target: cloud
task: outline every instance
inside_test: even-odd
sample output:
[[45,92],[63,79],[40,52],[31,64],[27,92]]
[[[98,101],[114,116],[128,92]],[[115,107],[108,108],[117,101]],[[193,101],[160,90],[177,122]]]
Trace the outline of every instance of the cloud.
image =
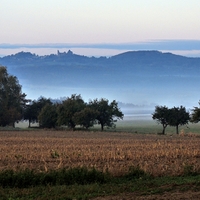
[[36,44],[0,44],[0,49],[11,49],[28,48],[32,49],[37,48],[53,48],[57,49],[66,48],[70,49],[71,48],[84,48],[105,49],[126,50],[170,50],[174,51],[178,50],[185,51],[200,50],[200,40],[151,40],[149,41],[129,43],[98,43],[94,44],[84,43],[79,44],[73,43],[75,44],[65,43],[56,43]]

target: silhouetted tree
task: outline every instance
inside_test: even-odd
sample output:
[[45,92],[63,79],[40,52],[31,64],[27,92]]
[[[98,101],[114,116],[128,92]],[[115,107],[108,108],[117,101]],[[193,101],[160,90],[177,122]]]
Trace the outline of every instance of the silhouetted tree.
[[82,110],[81,111],[74,114],[73,119],[76,123],[77,124],[82,126],[86,128],[87,130],[90,126],[91,128],[95,123],[95,121],[99,113],[99,112],[93,109],[88,106],[86,107]]
[[11,124],[14,126],[15,122],[22,119],[23,111],[28,101],[26,98],[26,94],[21,92],[21,86],[16,76],[9,75],[7,71],[6,67],[0,66],[0,126],[5,126]]
[[152,118],[158,122],[158,123],[162,124],[163,127],[162,134],[165,134],[165,130],[168,125],[169,125],[170,117],[170,111],[168,107],[164,106],[157,106],[155,107],[155,111],[152,115]]
[[78,95],[74,94],[73,95],[62,102],[63,103],[58,106],[58,119],[57,121],[58,125],[65,125],[73,129],[74,129],[77,124],[75,119],[74,116],[77,113],[81,111],[85,108],[86,105],[81,96],[82,95]]
[[181,106],[179,107],[174,107],[170,109],[170,113],[169,124],[171,126],[175,126],[176,128],[176,133],[179,134],[179,125],[183,125],[188,124],[188,123],[190,119],[190,117],[189,112],[187,112],[185,107]]
[[51,105],[52,105],[52,104],[51,100],[43,97],[40,97],[37,101],[35,100],[31,102],[30,103],[25,110],[24,117],[24,119],[29,121],[29,126],[30,128],[30,123],[33,123],[38,121],[38,118],[39,114],[44,106],[48,104]]
[[123,119],[123,114],[118,107],[118,103],[115,100],[113,101],[109,104],[109,100],[101,98],[100,100],[96,99],[94,100],[89,102],[89,104],[91,107],[93,109],[99,112],[96,118],[97,122],[97,123],[101,125],[101,129],[102,131],[104,130],[104,126],[106,126],[110,127],[114,126],[114,122],[117,122],[118,119]]
[[[198,123],[200,120],[200,107],[194,107],[193,111],[192,109],[191,117],[190,121],[193,123]],[[199,100],[199,104],[200,106],[200,102]]]
[[57,119],[57,115],[58,117],[57,110],[56,112],[57,107],[54,103],[54,105],[50,104],[46,104],[42,109],[40,113],[39,114],[38,118],[40,127],[45,128],[54,128],[56,127]]

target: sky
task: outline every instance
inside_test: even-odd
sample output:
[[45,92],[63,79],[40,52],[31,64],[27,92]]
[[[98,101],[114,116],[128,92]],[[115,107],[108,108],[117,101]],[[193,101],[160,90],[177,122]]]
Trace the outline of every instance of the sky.
[[[115,44],[115,48],[105,48],[104,50],[97,48],[75,48],[78,54],[114,54],[126,49],[122,49],[116,44],[136,44],[133,49],[141,48],[145,49],[144,45],[138,47],[137,44],[164,42],[163,49],[161,45],[158,50],[167,50],[178,52],[180,50],[187,55],[189,50],[193,54],[199,54],[200,47],[195,47],[188,49],[188,43],[194,41],[200,40],[200,1],[198,0],[106,0],[39,0],[1,0],[0,13],[1,18],[0,23],[1,30],[0,35],[0,44],[21,44],[22,49],[28,50],[29,48],[24,48],[22,44],[73,44],[72,46],[76,44]],[[57,51],[53,48],[48,48],[32,48],[32,51],[41,54]],[[0,54],[3,55],[13,52],[13,48],[3,48],[0,45]],[[183,42],[183,45],[175,46],[170,43],[178,40]],[[166,47],[166,41],[169,43],[168,49]],[[149,48],[155,48],[158,46],[149,46]],[[187,45],[184,44],[187,40]]]
[[70,49],[75,53],[82,55],[97,56],[109,56],[118,54],[127,50],[159,50],[165,52],[171,52],[177,54],[189,56],[200,56],[200,0],[81,0],[1,0],[0,13],[0,25],[1,29],[0,34],[0,56],[4,56],[22,51],[29,51],[40,55],[44,55],[57,52],[57,50],[66,51]]

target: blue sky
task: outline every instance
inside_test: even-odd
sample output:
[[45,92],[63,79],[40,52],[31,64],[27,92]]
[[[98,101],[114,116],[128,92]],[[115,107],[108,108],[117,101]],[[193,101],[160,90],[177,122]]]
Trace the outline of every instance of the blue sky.
[[[178,54],[193,56],[200,56],[200,0],[81,0],[1,0],[0,13],[1,18],[0,23],[1,30],[0,33],[0,55],[5,55],[17,52],[23,50],[42,55],[52,53],[56,53],[58,49],[62,52],[71,49],[75,53],[83,55],[97,56],[102,55],[110,56],[128,50],[136,50],[151,49],[155,50],[168,51]],[[154,103],[153,96],[149,102],[147,97],[147,103]],[[127,98],[135,98],[132,95],[127,93]],[[27,92],[29,92],[28,86],[24,86]],[[170,100],[173,101],[173,95]],[[194,101],[198,102],[198,98]]]

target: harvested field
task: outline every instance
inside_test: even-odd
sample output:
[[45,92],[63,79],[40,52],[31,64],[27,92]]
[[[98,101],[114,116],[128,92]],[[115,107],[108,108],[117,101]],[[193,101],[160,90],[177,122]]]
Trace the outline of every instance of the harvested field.
[[93,167],[102,171],[108,171],[114,175],[118,176],[127,172],[131,166],[140,166],[140,168],[151,174],[156,176],[171,175],[182,175],[186,170],[196,172],[200,172],[200,136],[191,134],[189,135],[172,136],[166,135],[166,136],[146,134],[135,134],[110,132],[89,132],[77,131],[73,132],[67,131],[55,131],[45,130],[43,131],[0,131],[0,170],[8,169],[12,169],[16,170],[28,168],[38,171],[46,171],[66,167],[70,167],[85,166],[90,168]]

